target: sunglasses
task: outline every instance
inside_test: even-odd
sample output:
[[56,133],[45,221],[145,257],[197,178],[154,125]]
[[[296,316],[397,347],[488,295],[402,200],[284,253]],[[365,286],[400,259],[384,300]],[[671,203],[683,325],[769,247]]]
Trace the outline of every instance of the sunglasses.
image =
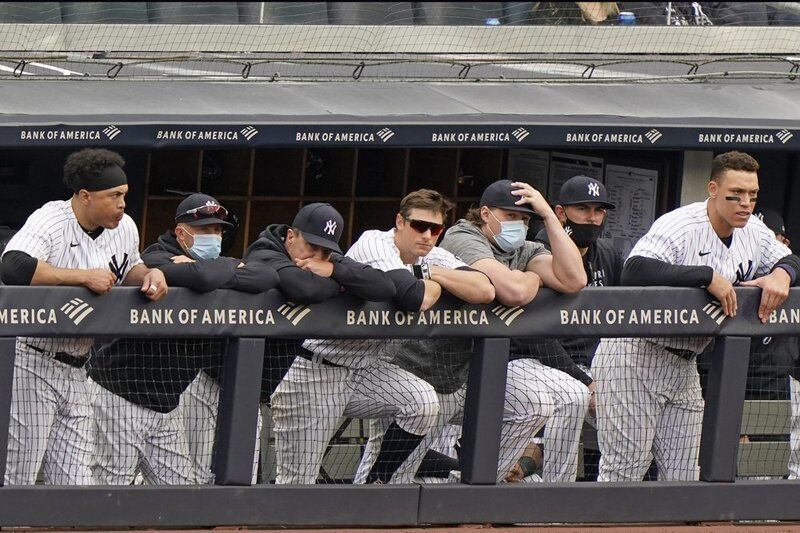
[[424,233],[429,230],[430,230],[432,236],[435,237],[441,234],[444,229],[444,225],[436,223],[425,221],[418,220],[405,217],[404,218],[414,230],[420,233]]
[[225,220],[228,216],[228,212],[224,207],[217,205],[206,205],[194,208],[193,208],[186,211],[182,216],[189,215],[197,219],[205,217],[212,216],[221,220]]

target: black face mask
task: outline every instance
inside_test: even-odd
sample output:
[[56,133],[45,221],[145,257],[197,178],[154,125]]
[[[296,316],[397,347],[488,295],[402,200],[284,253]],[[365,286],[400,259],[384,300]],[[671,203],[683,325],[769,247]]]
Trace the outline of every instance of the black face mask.
[[587,224],[578,224],[572,221],[567,218],[564,228],[567,233],[572,239],[578,248],[586,248],[597,240],[600,236],[603,229],[603,225]]

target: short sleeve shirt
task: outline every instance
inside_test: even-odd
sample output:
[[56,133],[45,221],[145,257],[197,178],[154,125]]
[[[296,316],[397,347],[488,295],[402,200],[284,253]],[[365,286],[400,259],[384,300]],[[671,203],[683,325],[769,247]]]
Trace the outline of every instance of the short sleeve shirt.
[[471,265],[482,259],[495,259],[510,269],[524,271],[530,260],[539,255],[550,255],[550,253],[542,243],[530,241],[526,241],[522,247],[510,252],[504,252],[490,242],[478,227],[462,218],[452,227],[448,229],[440,243],[440,247],[450,252],[465,263]]

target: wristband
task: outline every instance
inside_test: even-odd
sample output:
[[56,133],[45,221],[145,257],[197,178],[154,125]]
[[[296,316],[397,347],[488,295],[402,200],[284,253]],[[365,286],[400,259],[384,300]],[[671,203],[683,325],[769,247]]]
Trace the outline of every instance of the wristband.
[[419,265],[412,265],[412,271],[417,279],[430,280],[431,278],[429,265],[424,262]]
[[523,474],[523,478],[528,476],[536,471],[536,467],[535,460],[531,457],[527,456],[523,456],[518,460],[518,464]]

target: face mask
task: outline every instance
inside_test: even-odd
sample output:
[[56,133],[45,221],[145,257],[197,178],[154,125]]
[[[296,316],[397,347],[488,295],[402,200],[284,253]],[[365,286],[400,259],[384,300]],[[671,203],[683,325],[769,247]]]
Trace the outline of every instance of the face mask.
[[511,252],[523,246],[527,233],[527,228],[522,220],[510,221],[499,221],[490,210],[490,214],[501,224],[501,230],[499,234],[492,234],[498,247],[505,252]]
[[219,235],[195,234],[193,236],[194,242],[188,253],[194,258],[199,260],[210,259],[215,259],[219,257],[221,253],[222,238]]
[[567,220],[564,229],[571,238],[578,248],[586,248],[595,242],[600,236],[603,229],[603,225],[587,224],[577,224],[568,219]]

